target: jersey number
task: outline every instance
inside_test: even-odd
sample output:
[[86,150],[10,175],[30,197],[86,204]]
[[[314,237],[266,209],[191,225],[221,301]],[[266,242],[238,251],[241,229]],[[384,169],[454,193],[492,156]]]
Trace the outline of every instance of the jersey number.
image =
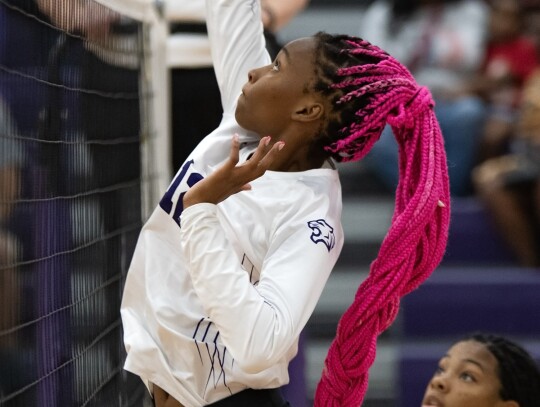
[[[177,176],[171,184],[166,192],[160,201],[159,205],[166,213],[170,215],[174,207],[174,211],[172,215],[173,220],[180,226],[180,216],[183,210],[183,198],[188,189],[204,178],[202,175],[196,172],[192,171],[193,159],[185,163]],[[172,199],[179,187],[181,192],[176,199]]]

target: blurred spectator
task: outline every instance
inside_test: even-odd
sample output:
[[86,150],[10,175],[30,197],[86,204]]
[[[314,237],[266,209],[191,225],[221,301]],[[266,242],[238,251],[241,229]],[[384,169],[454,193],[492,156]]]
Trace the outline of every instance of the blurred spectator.
[[491,0],[490,4],[491,8],[490,14],[489,37],[486,56],[481,72],[464,91],[479,95],[485,99],[489,107],[489,111],[482,137],[478,158],[480,162],[505,152],[510,135],[515,121],[523,84],[539,62],[535,44],[532,38],[525,34],[523,14],[519,0]]
[[[16,271],[17,258],[19,249],[17,240],[14,235],[5,229],[0,229],[0,303],[2,306],[0,309],[0,332],[8,331],[16,326],[19,322],[19,305],[20,299],[18,286],[19,280]],[[3,351],[16,343],[14,335],[0,335],[0,351]]]
[[42,12],[49,16],[54,25],[72,33],[78,32],[83,34],[87,39],[97,41],[106,39],[110,34],[110,28],[112,23],[120,20],[120,15],[96,2],[90,1],[80,2],[82,1],[65,1],[59,2],[55,0],[35,0]]
[[[484,58],[488,11],[483,0],[377,0],[366,10],[360,25],[360,36],[388,51],[409,68],[419,83],[429,87],[436,102],[435,111],[441,126],[446,145],[452,194],[465,195],[471,192],[470,175],[477,153],[478,144],[485,117],[485,105],[479,97],[455,91],[465,86],[479,69]],[[368,168],[374,171],[392,191],[397,185],[398,175],[398,160],[397,145],[393,139],[391,130],[389,125],[364,161]]]
[[[0,332],[17,325],[18,320],[17,313],[19,298],[17,286],[16,265],[19,252],[19,245],[18,240],[9,230],[10,219],[20,192],[20,183],[22,167],[24,160],[23,152],[17,129],[9,108],[0,95]],[[0,348],[7,344],[0,335]],[[7,336],[13,343],[13,337]]]
[[18,133],[15,122],[8,105],[4,101],[0,94],[0,225],[5,227],[11,214],[20,189],[20,175],[21,169],[24,159],[21,142],[18,138]]
[[537,68],[525,84],[518,123],[514,130],[514,136],[511,142],[509,154],[487,160],[475,169],[473,176],[478,195],[490,213],[501,234],[515,254],[521,265],[528,267],[540,267],[540,68]]
[[16,350],[17,337],[10,331],[20,323],[19,313],[20,309],[20,292],[19,285],[20,277],[17,271],[17,265],[21,248],[18,239],[9,229],[10,219],[20,192],[20,182],[22,166],[24,159],[23,153],[14,120],[9,108],[0,95],[0,356],[3,365],[0,369],[0,394],[12,392],[20,383],[20,365]]
[[17,332],[14,328],[18,326],[20,322],[20,309],[21,303],[19,282],[20,278],[18,274],[16,265],[18,260],[19,243],[15,236],[6,229],[0,228],[0,359],[3,361],[0,365],[0,395],[7,394],[22,386],[23,371],[21,357],[18,353]]
[[524,15],[525,32],[535,43],[537,50],[537,55],[540,55],[540,0],[536,0],[535,4],[528,7],[524,7]]
[[[85,140],[89,142],[84,152],[93,158],[78,174],[79,180],[63,187],[71,189],[65,192],[71,194],[98,188],[109,188],[109,192],[96,195],[100,201],[101,225],[104,235],[117,235],[120,228],[140,222],[139,210],[140,194],[138,187],[127,187],[128,183],[137,183],[141,171],[140,156],[140,103],[139,84],[141,68],[140,49],[140,27],[136,22],[94,1],[74,1],[36,0],[42,12],[64,33],[65,41],[58,43],[57,59],[52,66],[60,66],[66,62],[62,59],[64,52],[77,49],[82,44],[84,49],[76,67],[80,70],[80,81],[77,85],[86,90],[77,94],[80,119],[79,127]],[[120,257],[116,245],[121,235],[107,240],[107,266],[104,273],[114,273],[120,271]],[[48,106],[50,115],[58,115],[62,105]],[[56,137],[65,137],[64,132],[48,130]],[[114,171],[110,166],[114,162]]]
[[[171,110],[172,144],[172,167],[173,173],[177,171],[200,140],[219,126],[222,116],[221,98],[212,65],[209,42],[206,31],[204,0],[165,0],[165,17],[170,23],[170,36],[168,42],[168,65],[171,69]],[[268,49],[273,58],[281,48],[274,35],[306,6],[309,0],[263,0],[261,4],[263,25]]]

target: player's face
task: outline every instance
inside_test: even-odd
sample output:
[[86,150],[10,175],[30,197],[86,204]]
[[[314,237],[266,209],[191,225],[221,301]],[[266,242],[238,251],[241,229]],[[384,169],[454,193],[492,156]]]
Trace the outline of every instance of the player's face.
[[311,38],[303,38],[287,44],[280,52],[273,63],[250,71],[248,75],[248,80],[242,89],[242,93],[239,98],[235,116],[238,122],[242,127],[255,132],[262,136],[270,135],[275,136],[280,134],[291,121],[292,114],[303,107],[302,101],[314,94],[309,88],[309,84],[313,82],[315,74],[314,61],[315,40]]
[[439,362],[439,366],[427,387],[421,407],[509,407],[513,404],[501,400],[499,393],[501,386],[497,373],[498,363],[496,359],[488,349],[483,344],[473,341],[465,341],[456,343]]

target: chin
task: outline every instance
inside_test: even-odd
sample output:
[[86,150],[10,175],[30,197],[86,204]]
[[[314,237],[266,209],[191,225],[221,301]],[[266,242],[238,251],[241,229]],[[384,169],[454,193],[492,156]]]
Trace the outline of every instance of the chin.
[[238,106],[237,105],[235,112],[235,119],[237,123],[241,126],[245,128],[243,124],[242,117],[240,113],[239,112]]
[[247,129],[245,125],[246,124],[244,120],[243,121],[243,116],[241,110],[241,109],[238,104],[236,107],[235,114],[235,119],[238,124],[242,127],[246,129]]
[[254,126],[250,126],[249,122],[245,120],[243,120],[243,117],[241,113],[239,113],[238,108],[237,108],[235,112],[235,119],[238,124],[244,129],[250,132],[259,133],[252,127]]

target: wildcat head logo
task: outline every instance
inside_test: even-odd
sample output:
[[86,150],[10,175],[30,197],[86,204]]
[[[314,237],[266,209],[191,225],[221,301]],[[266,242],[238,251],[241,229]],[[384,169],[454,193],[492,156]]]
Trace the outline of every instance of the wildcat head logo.
[[334,247],[335,243],[335,236],[333,232],[333,228],[323,219],[314,220],[307,222],[308,228],[312,229],[311,240],[316,244],[320,242],[324,243],[328,250],[329,251]]

